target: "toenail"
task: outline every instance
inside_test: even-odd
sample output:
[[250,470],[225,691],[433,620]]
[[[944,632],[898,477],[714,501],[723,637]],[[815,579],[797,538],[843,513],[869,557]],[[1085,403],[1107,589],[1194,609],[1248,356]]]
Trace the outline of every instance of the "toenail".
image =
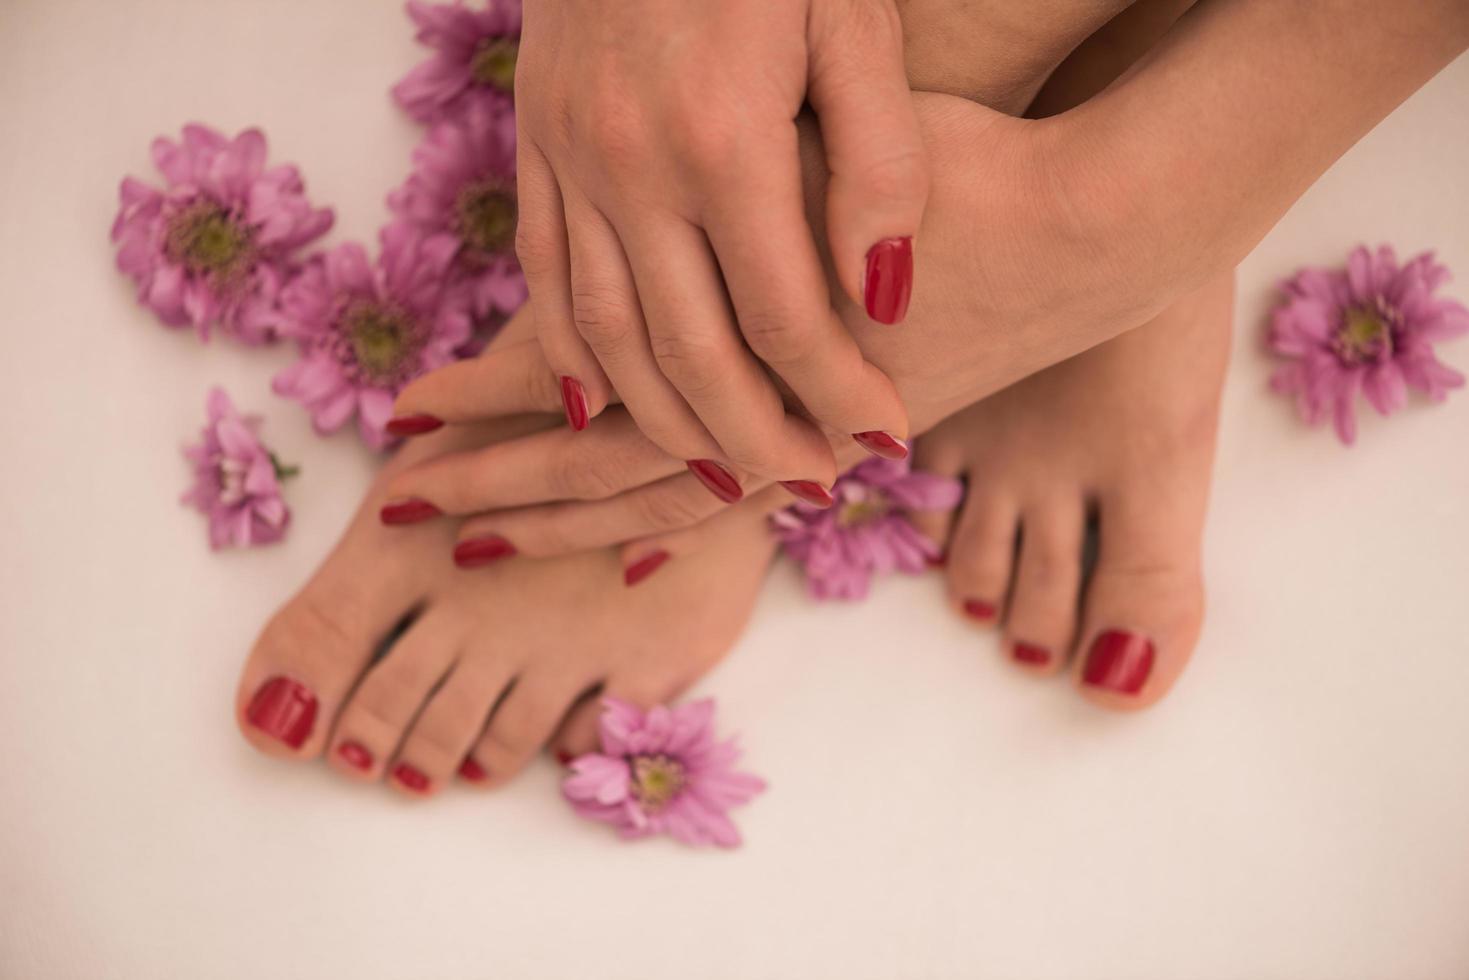
[[939,569],[947,566],[947,553],[942,551],[935,555],[925,557],[925,563],[928,567]]
[[247,719],[252,726],[294,749],[300,748],[311,734],[317,709],[317,699],[309,689],[293,680],[280,676],[269,679],[257,690],[246,712]]
[[875,430],[853,434],[852,438],[867,451],[881,457],[894,460],[902,460],[908,458],[909,450],[905,444],[884,431]]
[[725,503],[735,503],[742,499],[743,491],[737,479],[727,468],[715,461],[704,459],[686,461],[687,468],[717,497]]
[[385,424],[386,431],[392,436],[411,436],[425,434],[441,428],[444,424],[442,420],[434,416],[426,414],[416,414],[392,418]]
[[1109,630],[1098,635],[1091,646],[1083,673],[1083,681],[1088,685],[1134,696],[1143,688],[1152,668],[1155,654],[1154,645],[1146,636],[1123,631]]
[[380,509],[380,521],[386,525],[401,525],[412,524],[436,517],[442,516],[442,511],[430,502],[417,498],[411,498],[406,500],[385,505]]
[[338,748],[338,755],[351,766],[364,772],[372,768],[373,760],[372,753],[359,743],[349,741],[341,744]]
[[1049,650],[1028,643],[1016,642],[1012,649],[1012,654],[1015,660],[1021,663],[1033,666],[1044,666],[1050,663],[1051,657]]
[[799,499],[809,504],[823,509],[831,507],[835,501],[830,491],[816,481],[804,480],[793,480],[791,481],[781,481],[781,485]]
[[554,754],[557,761],[561,766],[565,767],[570,765],[574,758],[570,752],[564,749],[557,749]]
[[458,771],[460,776],[471,782],[480,782],[485,780],[488,774],[484,768],[471,758],[466,757],[461,764]]
[[979,599],[966,599],[963,604],[963,611],[969,617],[978,621],[990,622],[996,619],[997,613],[997,607],[989,602]]
[[461,542],[454,548],[453,556],[455,564],[462,568],[473,568],[514,556],[517,552],[514,546],[507,540],[496,535],[484,536],[486,537],[468,539]]
[[635,585],[644,580],[659,568],[670,556],[668,552],[660,549],[649,554],[627,566],[624,571],[625,586],[630,587]]
[[414,767],[406,763],[400,763],[393,769],[393,776],[403,786],[416,793],[427,793],[430,781],[426,775]]

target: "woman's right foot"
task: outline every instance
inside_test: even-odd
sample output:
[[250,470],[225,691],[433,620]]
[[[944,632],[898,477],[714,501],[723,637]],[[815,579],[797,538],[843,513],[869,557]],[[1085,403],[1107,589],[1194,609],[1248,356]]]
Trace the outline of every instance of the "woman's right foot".
[[[954,610],[981,628],[1002,627],[1004,654],[1028,674],[1049,675],[1067,669],[1085,697],[1106,707],[1127,710],[1150,706],[1168,692],[1190,658],[1202,623],[1201,543],[1215,442],[1220,392],[1228,357],[1233,285],[1232,273],[1186,297],[1143,327],[1037,374],[956,415],[919,440],[915,451],[919,467],[968,480],[968,496],[958,515],[918,517],[925,530],[946,544],[946,572]],[[1097,547],[1094,569],[1084,567],[1088,522],[1095,523]]]

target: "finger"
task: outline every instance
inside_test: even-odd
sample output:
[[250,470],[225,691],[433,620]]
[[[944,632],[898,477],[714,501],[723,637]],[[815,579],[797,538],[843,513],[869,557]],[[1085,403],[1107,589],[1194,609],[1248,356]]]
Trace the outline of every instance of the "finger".
[[672,531],[627,542],[618,549],[623,568],[624,584],[632,588],[647,579],[665,565],[682,557],[716,546],[730,534],[766,533],[765,526],[770,515],[790,505],[790,497],[780,487],[771,486],[749,497],[738,506],[730,508],[702,522]]
[[[686,465],[648,440],[624,409],[617,408],[603,414],[597,426],[584,433],[575,433],[562,426],[467,451],[450,453],[429,459],[394,476],[388,486],[385,516],[413,513],[420,519],[445,515],[465,515],[555,501],[604,499],[684,471]],[[412,510],[403,508],[405,500],[430,505]],[[388,519],[391,524],[410,521]]]
[[575,329],[572,296],[572,271],[562,194],[551,166],[530,139],[524,137],[518,142],[517,158],[520,219],[517,230],[517,253],[534,306],[537,332],[549,366],[557,378],[568,423],[577,432],[587,427],[590,419],[601,412],[611,397],[611,385]]
[[871,319],[890,324],[904,320],[913,284],[913,237],[917,234],[928,194],[927,163],[904,66],[901,22],[892,0],[826,0],[814,4],[808,24],[810,63],[808,98],[819,119],[831,178],[827,190],[827,221],[830,246],[840,285],[854,301],[862,304]]
[[[791,126],[788,145],[779,138],[769,167],[746,167],[717,202],[711,202],[703,220],[737,316],[739,329],[752,352],[780,378],[813,418],[828,429],[843,434],[882,432],[902,437],[908,432],[907,415],[895,386],[882,371],[866,361],[855,339],[835,315],[825,274],[805,216],[795,131]],[[760,209],[739,205],[746,200],[760,200]]]
[[725,457],[745,472],[767,478],[813,482],[828,488],[835,477],[835,462],[825,437],[807,421],[787,413],[783,400],[765,370],[741,341],[712,250],[700,229],[680,220],[651,229],[644,223],[623,232],[647,323],[648,339],[659,370],[676,388],[719,445]]
[[530,340],[493,348],[477,357],[448,365],[412,381],[397,397],[388,429],[415,427],[415,431],[395,431],[399,435],[410,435],[428,431],[445,423],[460,424],[531,412],[556,412],[562,409],[562,401],[557,377],[548,364],[538,340]]

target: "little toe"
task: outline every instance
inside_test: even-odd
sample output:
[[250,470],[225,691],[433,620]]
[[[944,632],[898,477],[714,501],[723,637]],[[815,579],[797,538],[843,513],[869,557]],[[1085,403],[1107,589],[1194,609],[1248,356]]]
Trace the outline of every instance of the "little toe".
[[[463,639],[463,622],[429,608],[413,622],[382,658],[367,671],[343,709],[334,730],[328,760],[336,770],[352,778],[367,780],[380,778],[411,725],[455,661]],[[424,775],[408,768],[400,773],[394,766],[394,780],[422,795],[434,788]]]
[[499,786],[511,779],[545,746],[558,729],[573,704],[595,684],[595,678],[557,669],[549,664],[538,662],[520,676],[492,713],[487,727],[468,756],[484,775],[481,785]]
[[512,677],[513,668],[507,657],[470,656],[458,662],[422,710],[399,749],[392,769],[394,786],[416,793],[415,783],[422,782],[410,774],[407,782],[398,777],[399,773],[416,773],[426,779],[430,790],[444,786],[457,775],[474,785],[486,783],[487,771],[471,756],[471,750]]
[[1085,515],[1081,496],[1058,496],[1026,506],[1023,518],[1018,563],[1012,587],[1006,621],[1004,650],[1012,661],[1030,672],[1050,674],[1062,669],[1074,636],[1080,583]]
[[993,626],[998,622],[1005,603],[1014,559],[1019,507],[1013,498],[976,485],[972,479],[968,496],[946,551],[949,591],[955,606],[969,621],[982,626]]

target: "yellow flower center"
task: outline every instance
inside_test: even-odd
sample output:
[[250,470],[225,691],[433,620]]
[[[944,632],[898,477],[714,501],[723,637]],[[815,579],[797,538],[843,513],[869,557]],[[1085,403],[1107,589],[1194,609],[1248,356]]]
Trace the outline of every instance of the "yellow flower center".
[[645,811],[654,812],[660,810],[675,798],[687,782],[686,772],[680,763],[666,756],[638,756],[633,759],[633,794]]
[[251,232],[233,219],[223,207],[208,201],[200,201],[182,210],[169,221],[165,234],[164,253],[173,261],[182,265],[191,273],[227,280],[241,272],[248,266],[251,256]]
[[490,178],[466,185],[460,192],[456,201],[458,229],[462,240],[472,248],[482,252],[494,252],[508,250],[514,243],[518,214],[515,195],[502,184]]
[[868,487],[861,495],[844,501],[837,512],[837,523],[844,527],[853,527],[872,523],[888,514],[891,510],[891,503],[881,491]]
[[471,58],[470,67],[471,76],[480,84],[489,86],[503,92],[513,92],[515,71],[518,52],[518,42],[512,39],[500,38],[487,38],[481,41]]
[[373,380],[386,381],[394,377],[409,354],[417,349],[417,333],[413,319],[401,311],[375,303],[363,303],[349,309],[344,317],[345,333],[350,343],[354,359],[363,373]]
[[1391,328],[1386,318],[1378,311],[1361,307],[1353,307],[1346,312],[1343,323],[1333,339],[1333,348],[1342,359],[1351,364],[1379,360],[1391,355],[1393,344]]

